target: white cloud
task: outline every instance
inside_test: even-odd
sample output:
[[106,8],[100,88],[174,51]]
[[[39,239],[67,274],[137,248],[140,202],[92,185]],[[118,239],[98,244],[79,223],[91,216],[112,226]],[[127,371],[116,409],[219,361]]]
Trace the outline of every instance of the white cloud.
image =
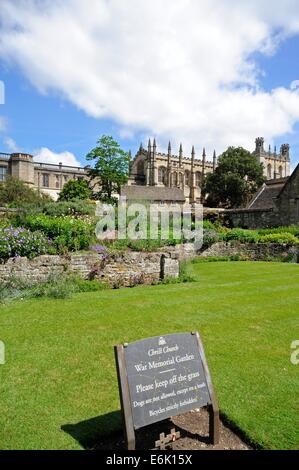
[[9,152],[13,153],[21,151],[21,150],[13,139],[9,137],[8,137],[3,140],[5,141],[3,141],[9,151]]
[[53,164],[57,164],[61,163],[64,165],[78,167],[82,166],[75,156],[70,152],[66,151],[59,153],[54,152],[47,148],[44,147],[34,152],[34,161]]
[[2,0],[0,19],[2,23],[0,42],[0,56],[18,64],[31,82],[43,93],[53,89],[95,118],[110,117],[120,125],[120,135],[133,135],[137,132],[154,135],[164,144],[169,137],[176,143],[183,141],[187,151],[193,142],[199,150],[204,145],[211,151],[214,146],[219,151],[229,144],[240,145],[252,148],[254,136],[262,135],[269,140],[292,131],[299,118],[299,88],[278,88],[267,92],[259,86],[260,71],[251,57],[253,53],[274,54],[283,39],[299,32],[299,2],[295,0],[271,0],[271,7],[268,0],[153,0],[149,1],[131,0],[89,0],[88,4],[79,0],[55,0],[42,2],[35,0]]

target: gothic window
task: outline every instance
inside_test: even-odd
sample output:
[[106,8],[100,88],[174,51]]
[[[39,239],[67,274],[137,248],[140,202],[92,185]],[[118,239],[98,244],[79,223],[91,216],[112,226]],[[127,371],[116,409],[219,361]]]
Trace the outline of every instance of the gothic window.
[[182,189],[184,185],[184,178],[183,173],[179,173],[179,187]]
[[7,168],[5,167],[0,167],[0,182],[2,182],[6,180],[7,170]]
[[185,185],[189,186],[190,184],[190,173],[187,169],[185,172]]
[[173,187],[177,187],[178,181],[178,177],[177,172],[174,172],[172,176],[172,185]]
[[158,172],[158,181],[159,183],[166,184],[166,168],[164,167],[159,167]]
[[45,172],[42,176],[43,182],[43,187],[48,188],[49,186],[49,174],[45,174]]
[[143,161],[139,161],[137,164],[137,174],[139,175],[143,175],[144,173],[144,165]]
[[271,164],[268,164],[267,169],[267,176],[270,180],[272,176],[272,169]]
[[201,172],[196,172],[196,186],[200,187],[201,185],[201,179],[202,181],[201,175],[202,177]]
[[279,177],[282,178],[283,174],[283,170],[282,166],[280,166],[278,171],[279,173]]

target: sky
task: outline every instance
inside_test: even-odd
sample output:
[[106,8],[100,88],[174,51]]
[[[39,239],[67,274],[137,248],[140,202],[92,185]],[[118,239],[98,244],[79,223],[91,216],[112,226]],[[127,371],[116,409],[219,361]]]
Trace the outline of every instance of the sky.
[[299,0],[271,0],[271,9],[268,0],[162,0],[31,0],[0,0],[0,151],[9,153],[19,151],[33,154],[37,161],[75,165],[86,165],[85,156],[96,144],[97,139],[104,134],[113,135],[125,151],[131,149],[134,156],[141,142],[146,146],[148,138],[156,138],[159,151],[165,151],[170,140],[175,154],[181,141],[185,155],[189,156],[193,144],[199,158],[204,146],[210,158],[214,149],[218,155],[230,145],[241,146],[253,151],[255,137],[264,136],[266,149],[270,143],[278,149],[282,143],[290,143],[293,169],[299,160]]

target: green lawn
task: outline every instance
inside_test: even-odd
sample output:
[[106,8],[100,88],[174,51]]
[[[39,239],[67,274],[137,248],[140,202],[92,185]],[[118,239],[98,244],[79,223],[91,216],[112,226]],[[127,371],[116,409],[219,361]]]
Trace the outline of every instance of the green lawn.
[[0,449],[78,449],[92,444],[104,434],[120,428],[121,424],[113,347],[117,342],[126,342],[161,334],[199,330],[202,336],[221,411],[250,437],[253,441],[266,448],[299,449],[299,366],[290,364],[291,341],[299,338],[299,265],[281,263],[219,262],[190,265],[197,282],[184,284],[164,285],[78,294],[67,300],[34,300],[19,302],[0,308],[0,339],[6,343],[6,365],[0,365]]

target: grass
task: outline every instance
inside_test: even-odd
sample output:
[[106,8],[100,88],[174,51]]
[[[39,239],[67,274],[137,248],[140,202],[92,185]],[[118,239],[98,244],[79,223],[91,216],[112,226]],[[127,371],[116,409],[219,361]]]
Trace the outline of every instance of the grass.
[[189,265],[190,275],[196,278],[196,282],[75,294],[71,299],[36,299],[16,302],[0,308],[0,339],[6,344],[6,365],[0,365],[0,449],[77,449],[90,446],[104,435],[121,428],[121,420],[113,348],[115,344],[167,333],[200,330],[221,411],[255,443],[265,448],[278,449],[297,449],[299,445],[298,414],[299,366],[291,365],[290,358],[292,341],[299,338],[299,265],[282,263],[226,262],[193,264]]

